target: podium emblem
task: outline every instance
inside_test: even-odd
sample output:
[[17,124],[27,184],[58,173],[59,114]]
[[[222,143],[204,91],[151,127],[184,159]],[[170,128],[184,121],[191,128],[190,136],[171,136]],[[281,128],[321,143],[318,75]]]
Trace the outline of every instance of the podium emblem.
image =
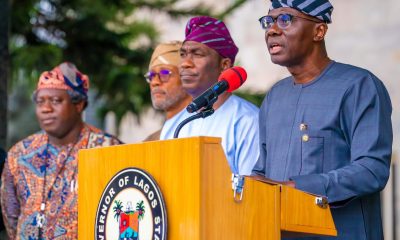
[[108,183],[103,192],[97,208],[95,230],[95,239],[130,240],[136,240],[155,239],[166,240],[167,222],[165,204],[160,190],[156,182],[148,173],[141,169],[135,168],[127,168],[117,173]]

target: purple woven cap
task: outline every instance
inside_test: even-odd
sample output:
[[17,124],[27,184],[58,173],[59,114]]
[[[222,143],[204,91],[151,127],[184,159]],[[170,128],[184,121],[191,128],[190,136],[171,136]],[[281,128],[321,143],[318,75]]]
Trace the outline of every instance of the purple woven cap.
[[185,41],[193,41],[198,42],[204,44],[218,52],[222,57],[230,59],[233,66],[237,52],[238,54],[238,49],[233,40],[225,24],[221,20],[215,19],[211,17],[205,16],[192,17],[187,24],[185,32]]

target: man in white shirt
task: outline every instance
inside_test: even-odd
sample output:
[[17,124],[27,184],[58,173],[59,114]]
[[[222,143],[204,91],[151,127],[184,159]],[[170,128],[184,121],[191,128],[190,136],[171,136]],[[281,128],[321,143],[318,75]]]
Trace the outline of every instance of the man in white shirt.
[[[216,110],[214,114],[206,118],[197,119],[185,125],[180,132],[179,137],[202,136],[222,137],[222,145],[232,172],[236,174],[245,175],[250,175],[259,155],[258,136],[258,108],[254,105],[230,93],[226,92],[219,96],[213,107]],[[233,66],[238,49],[232,39],[228,30],[222,21],[206,16],[201,16],[190,19],[187,25],[185,39],[180,50],[181,61],[180,68],[180,74],[183,88],[194,98],[198,97],[206,90],[216,83],[221,72]],[[172,118],[166,121],[161,132],[160,139],[172,139],[177,126],[185,119],[193,115],[189,113],[184,109]]]

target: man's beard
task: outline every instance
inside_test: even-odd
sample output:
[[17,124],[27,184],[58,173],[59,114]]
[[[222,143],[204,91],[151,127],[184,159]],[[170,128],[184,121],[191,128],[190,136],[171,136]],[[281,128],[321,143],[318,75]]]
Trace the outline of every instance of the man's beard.
[[156,101],[153,99],[153,95],[151,95],[153,107],[157,110],[167,111],[169,109],[185,98],[187,94],[183,89],[182,89],[173,94],[169,94],[171,93],[166,92],[164,101]]

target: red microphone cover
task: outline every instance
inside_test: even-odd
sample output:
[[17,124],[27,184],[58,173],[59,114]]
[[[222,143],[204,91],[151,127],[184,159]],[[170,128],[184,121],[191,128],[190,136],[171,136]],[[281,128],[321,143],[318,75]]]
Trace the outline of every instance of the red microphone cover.
[[238,66],[234,66],[234,67],[224,70],[220,75],[218,79],[218,81],[222,81],[224,80],[228,82],[229,87],[226,92],[231,92],[237,89],[245,82],[247,78],[247,74],[244,68]]

